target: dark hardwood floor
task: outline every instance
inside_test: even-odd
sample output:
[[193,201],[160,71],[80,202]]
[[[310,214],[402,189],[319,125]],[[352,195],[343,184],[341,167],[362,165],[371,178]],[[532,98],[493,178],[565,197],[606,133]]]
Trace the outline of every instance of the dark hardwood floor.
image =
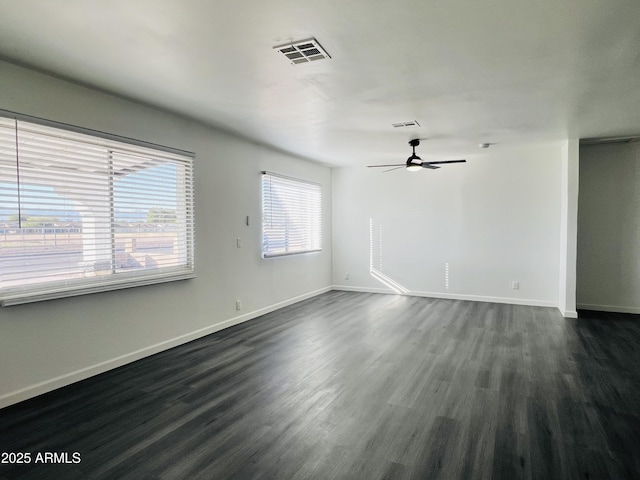
[[[146,359],[0,411],[1,452],[30,452],[31,464],[0,464],[0,479],[386,479],[640,479],[640,322],[632,316],[585,313],[581,319],[563,319],[556,309],[361,293],[331,292]],[[81,462],[64,464],[34,463],[36,454],[46,452],[79,453]]]

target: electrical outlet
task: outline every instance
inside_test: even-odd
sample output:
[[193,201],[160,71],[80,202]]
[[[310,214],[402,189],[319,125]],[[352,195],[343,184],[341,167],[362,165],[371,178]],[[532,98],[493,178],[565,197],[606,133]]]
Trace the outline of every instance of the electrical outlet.
[[242,242],[240,238],[237,238],[236,241],[237,248],[241,248],[242,246]]
[[345,277],[344,275],[345,280],[349,280],[349,273],[347,272],[345,272]]
[[512,282],[512,289],[515,290],[519,290],[519,281],[515,280],[513,281]]
[[242,307],[241,302],[240,300],[236,300],[236,310],[241,310]]

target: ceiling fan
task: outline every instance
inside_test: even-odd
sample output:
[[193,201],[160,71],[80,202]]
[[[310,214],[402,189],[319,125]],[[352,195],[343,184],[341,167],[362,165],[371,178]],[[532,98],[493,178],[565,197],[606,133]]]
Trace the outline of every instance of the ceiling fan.
[[441,168],[437,165],[441,164],[462,163],[467,161],[463,159],[459,160],[448,160],[428,162],[422,160],[415,152],[415,147],[420,144],[420,139],[414,139],[408,142],[413,150],[412,155],[407,159],[406,163],[402,164],[378,165],[369,165],[368,168],[389,167],[393,167],[385,171],[386,172],[404,167],[409,171],[420,171],[422,168],[435,169]]

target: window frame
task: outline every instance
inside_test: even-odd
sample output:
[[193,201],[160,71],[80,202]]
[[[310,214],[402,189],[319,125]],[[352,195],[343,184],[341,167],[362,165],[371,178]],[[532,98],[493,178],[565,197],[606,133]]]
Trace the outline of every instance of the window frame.
[[[262,231],[261,254],[263,259],[322,252],[322,224],[323,220],[322,209],[322,184],[267,171],[262,171],[261,180],[262,210]],[[268,223],[273,224],[273,222],[267,222],[267,215],[274,213],[273,196],[270,190],[268,196],[265,190],[266,180],[269,180],[270,189],[273,185],[271,181],[286,183],[291,187],[297,188],[308,187],[307,191],[302,193],[311,196],[317,195],[317,202],[310,210],[318,210],[306,212],[307,216],[317,215],[316,219],[311,219],[309,223],[303,224],[303,230],[310,240],[304,249],[296,249],[289,251],[292,246],[288,243],[290,224],[286,220],[284,238],[276,238],[284,243],[283,247],[275,249],[266,249],[267,243],[265,239],[268,235],[267,228]],[[281,205],[278,213],[288,215]],[[290,207],[301,207],[291,203]],[[296,211],[299,216],[305,212]],[[271,205],[267,205],[267,200],[271,200]],[[287,220],[291,217],[286,216]]]
[[[113,157],[110,149],[115,145],[134,152],[152,151],[156,153],[158,159],[155,166],[174,165],[179,172],[176,177],[176,195],[181,196],[179,214],[183,217],[176,231],[180,242],[181,250],[176,264],[158,268],[145,267],[131,271],[118,271],[114,268],[104,277],[71,278],[66,280],[37,281],[30,284],[28,278],[22,279],[19,285],[4,286],[0,281],[0,306],[7,306],[134,287],[195,278],[195,229],[193,172],[195,160],[195,153],[125,137],[0,109],[0,119],[21,122],[58,130],[61,135],[79,134],[91,137],[91,141],[95,142],[108,151],[107,170],[111,168]],[[98,197],[113,211],[116,194],[112,177],[110,172],[107,197]],[[115,239],[116,219],[112,214],[108,221],[102,219],[100,225],[111,230],[111,248],[115,251]],[[20,184],[19,150],[16,150],[16,184],[19,192]],[[18,221],[21,222],[21,213],[18,213]],[[56,185],[52,176],[52,186]],[[22,253],[23,258],[30,253]],[[16,146],[18,141],[16,132]]]

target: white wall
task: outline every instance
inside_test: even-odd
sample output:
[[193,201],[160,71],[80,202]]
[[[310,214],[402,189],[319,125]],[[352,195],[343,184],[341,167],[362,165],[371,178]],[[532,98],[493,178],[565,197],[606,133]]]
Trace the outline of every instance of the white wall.
[[[13,403],[211,332],[283,305],[328,290],[331,284],[331,172],[328,168],[270,150],[194,122],[5,63],[0,63],[0,108],[187,150],[195,152],[196,263],[198,279],[0,309],[0,407]],[[323,228],[323,253],[264,260],[260,257],[260,223],[261,215],[260,172],[264,169],[317,182],[323,186],[323,208],[326,213]],[[235,312],[235,299],[243,301],[243,311]],[[243,239],[243,249],[236,248],[236,237]],[[246,215],[251,215],[251,226],[245,226]]]
[[[529,146],[507,151],[497,146],[485,154],[469,158],[466,164],[446,166],[436,171],[407,172],[402,169],[386,173],[365,167],[333,169],[333,283],[338,288],[371,291],[393,291],[370,274],[370,254],[373,254],[373,267],[414,295],[470,299],[558,307],[559,293],[560,219],[562,145],[553,145]],[[513,280],[519,281],[520,290],[512,290]],[[370,235],[370,221],[374,231]]]
[[578,205],[578,253],[577,276],[577,298],[578,308],[630,313],[640,313],[640,143],[624,145],[585,146],[580,148],[580,192]]

